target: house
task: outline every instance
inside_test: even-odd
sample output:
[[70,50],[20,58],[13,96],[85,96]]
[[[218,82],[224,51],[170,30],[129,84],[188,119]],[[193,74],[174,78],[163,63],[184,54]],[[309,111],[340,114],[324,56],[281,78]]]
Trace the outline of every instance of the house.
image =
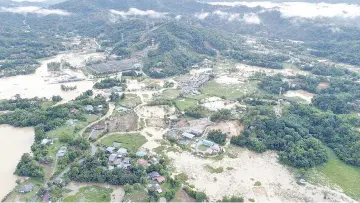
[[103,105],[98,105],[97,108],[98,111],[102,111],[103,109]]
[[213,150],[213,152],[220,152],[221,150],[220,146],[218,144],[215,144],[209,148]]
[[113,147],[120,147],[121,145],[121,143],[115,142],[113,142]]
[[150,163],[154,164],[158,164],[159,162],[157,158],[156,157],[152,157],[151,159],[150,157],[150,161],[149,159]]
[[62,148],[61,146],[56,155],[58,157],[62,157],[66,154],[67,150],[67,147],[66,146],[62,146]]
[[89,112],[93,112],[94,111],[94,107],[92,105],[89,105],[85,106],[85,111]]
[[66,125],[69,126],[74,126],[76,122],[76,120],[70,119],[66,121]]
[[192,139],[196,136],[194,134],[190,134],[190,133],[185,132],[181,135],[184,137],[188,139]]
[[192,134],[198,137],[200,137],[202,135],[203,131],[201,130],[195,129],[193,129],[189,132]]
[[151,185],[150,189],[151,191],[155,191],[159,193],[162,193],[162,190],[159,184],[154,184],[152,185]]
[[117,154],[112,154],[110,155],[108,160],[110,161],[108,162],[114,162],[117,157]]
[[53,140],[51,139],[45,139],[47,138],[43,139],[41,142],[41,145],[49,145],[53,144]]
[[96,124],[98,125],[94,125],[92,129],[95,130],[103,130],[107,127],[104,125]]
[[118,165],[122,163],[123,163],[121,159],[117,158],[119,159],[114,159],[116,160],[112,163],[115,165]]
[[30,184],[26,184],[22,186],[19,190],[20,193],[27,193],[32,191],[34,187],[33,183],[28,183]]
[[210,147],[214,145],[215,143],[211,141],[207,140],[203,140],[201,141],[202,145],[204,145],[208,147]]
[[154,180],[159,177],[162,176],[156,171],[154,171],[148,174],[148,176],[153,180]]
[[148,161],[144,159],[138,159],[137,162],[138,164],[144,167],[146,167],[148,165]]
[[130,164],[130,158],[126,157],[128,158],[124,158],[123,163],[128,164]]
[[109,153],[113,153],[113,151],[117,148],[113,147],[107,147],[105,151]]
[[160,176],[156,178],[157,182],[160,183],[164,182],[166,180],[165,177],[161,176]]
[[117,152],[118,155],[126,155],[127,153],[127,149],[125,148],[120,148]]
[[[114,92],[122,92],[123,90],[123,88],[118,86],[115,86],[111,88],[111,91]],[[120,94],[120,96],[121,96],[121,95]]]
[[131,164],[122,163],[116,166],[118,167],[116,168],[129,169],[131,168]]
[[136,156],[139,157],[143,157],[147,155],[148,154],[144,151],[138,151],[137,153],[136,151]]
[[74,108],[72,108],[70,112],[73,114],[77,114],[78,110]]

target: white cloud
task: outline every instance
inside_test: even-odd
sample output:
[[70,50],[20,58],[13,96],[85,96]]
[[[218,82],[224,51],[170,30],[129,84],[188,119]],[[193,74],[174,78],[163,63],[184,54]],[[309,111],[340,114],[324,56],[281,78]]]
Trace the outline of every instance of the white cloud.
[[196,12],[195,17],[201,20],[203,20],[207,18],[207,17],[211,14],[207,12],[203,12],[201,13],[197,13]]
[[351,18],[360,17],[360,6],[352,4],[340,4],[318,3],[297,2],[293,2],[273,3],[268,1],[250,2],[238,1],[240,2],[211,2],[210,4],[214,5],[231,6],[231,7],[236,6],[245,6],[253,8],[258,6],[262,7],[266,9],[272,9],[279,10],[283,17],[299,17],[305,18],[328,17],[326,18],[338,17]]
[[124,18],[126,18],[130,16],[146,16],[150,18],[162,18],[166,16],[167,14],[168,13],[157,12],[153,10],[147,10],[145,11],[134,8],[130,8],[129,11],[122,11],[114,10],[110,10],[111,13],[119,15],[123,17]]
[[241,20],[240,15],[240,14],[231,13],[225,12],[218,10],[217,10],[212,13],[215,15],[216,15],[222,19],[226,20],[230,22],[237,20]]
[[183,17],[181,15],[177,15],[175,18],[177,20],[179,20]]
[[243,17],[243,21],[248,24],[260,24],[261,22],[261,21],[258,15],[254,13],[245,13]]
[[70,13],[66,11],[58,9],[46,9],[34,6],[28,6],[24,7],[0,7],[0,12],[7,12],[23,14],[32,13],[42,15],[48,15],[52,14],[57,15],[62,15],[66,16],[71,14]]

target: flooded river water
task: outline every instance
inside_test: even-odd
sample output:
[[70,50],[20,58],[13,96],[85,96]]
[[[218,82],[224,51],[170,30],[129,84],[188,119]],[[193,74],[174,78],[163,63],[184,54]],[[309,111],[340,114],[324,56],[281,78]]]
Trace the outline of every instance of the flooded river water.
[[[99,53],[73,52],[68,52],[40,61],[41,65],[37,70],[35,74],[4,78],[0,78],[0,99],[9,99],[18,94],[23,98],[42,97],[50,98],[54,95],[60,95],[63,99],[63,103],[73,99],[78,96],[83,92],[92,88],[94,82],[87,79],[83,81],[68,83],[64,85],[71,86],[77,85],[77,90],[67,92],[61,91],[60,84],[50,84],[57,79],[51,75],[47,70],[47,63],[52,62],[60,62],[61,60],[65,60],[75,67],[80,67],[84,65],[86,60],[92,57],[99,57]],[[0,173],[0,178],[2,181],[0,185],[0,197],[3,197],[14,188],[16,184],[15,182],[18,178],[13,174],[17,164],[23,153],[31,152],[30,148],[34,140],[34,132],[33,128],[17,128],[7,125],[0,125],[0,141],[1,145],[0,150],[0,158],[1,162]],[[86,78],[81,71],[72,71],[77,75]]]
[[0,150],[0,158],[1,162],[0,173],[1,184],[0,185],[0,197],[3,197],[13,189],[16,185],[15,181],[19,178],[13,174],[15,170],[16,166],[20,159],[23,153],[31,152],[30,148],[34,140],[34,128],[17,128],[7,125],[0,125],[0,141],[1,145]]
[[[41,61],[41,66],[37,69],[35,74],[18,76],[11,77],[5,78],[0,78],[0,99],[7,99],[12,98],[15,94],[19,94],[22,98],[43,97],[49,98],[54,95],[60,95],[64,100],[64,102],[74,99],[76,97],[86,90],[92,89],[94,82],[89,80],[79,81],[77,82],[65,83],[66,86],[77,86],[77,89],[73,91],[69,91],[65,92],[60,89],[61,84],[51,84],[55,78],[51,77],[49,72],[47,70],[47,63],[52,62],[59,62],[63,59],[71,63],[71,65],[78,67],[84,64],[85,60],[93,56],[96,56],[96,53],[90,54],[82,53],[64,53],[48,59]],[[76,74],[85,78],[85,76],[80,71]]]

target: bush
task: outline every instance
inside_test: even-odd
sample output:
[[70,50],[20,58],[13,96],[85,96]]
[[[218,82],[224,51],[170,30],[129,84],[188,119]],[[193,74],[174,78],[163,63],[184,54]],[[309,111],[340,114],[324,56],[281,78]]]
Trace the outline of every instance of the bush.
[[227,134],[223,133],[219,130],[213,130],[208,133],[208,139],[215,142],[216,143],[221,145],[225,145],[226,141]]

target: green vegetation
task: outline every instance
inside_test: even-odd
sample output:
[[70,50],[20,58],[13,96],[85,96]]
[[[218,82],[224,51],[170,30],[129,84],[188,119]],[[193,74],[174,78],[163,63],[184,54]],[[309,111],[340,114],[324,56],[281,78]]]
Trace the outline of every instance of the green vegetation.
[[117,79],[109,78],[108,78],[101,80],[101,81],[94,84],[94,88],[97,89],[108,89],[116,86],[121,87],[122,85],[122,81],[121,81]]
[[212,120],[210,121],[217,122],[215,121],[229,120],[231,116],[231,111],[227,109],[220,109],[222,110],[218,110],[215,114],[211,115],[210,119]]
[[141,98],[139,97],[135,94],[128,94],[124,95],[124,98],[120,100],[118,104],[122,106],[129,107],[127,108],[132,108],[140,104],[141,104]]
[[66,197],[64,200],[64,202],[110,202],[111,198],[111,196],[110,196],[113,191],[113,189],[104,188],[99,186],[87,186],[79,189],[79,193],[78,191],[75,195]]
[[142,188],[138,189],[135,188],[129,192],[125,192],[125,195],[123,201],[126,202],[146,202],[148,199],[148,195],[144,188],[140,187]]
[[261,186],[262,185],[260,181],[256,181],[254,185],[255,186]]
[[72,164],[69,173],[68,171],[68,176],[71,180],[83,182],[98,182],[103,183],[105,182],[114,185],[121,185],[139,183],[141,178],[141,177],[145,175],[142,170],[136,170],[130,171],[118,168],[116,168],[110,172],[107,168],[108,157],[103,151],[99,151],[93,156],[88,156],[84,158],[84,162],[81,166],[77,163]]
[[327,184],[331,186],[338,186],[348,195],[356,199],[360,199],[360,186],[357,181],[360,179],[360,168],[358,167],[350,166],[341,161],[331,149],[327,148],[327,153],[329,158],[327,163],[323,164],[325,165],[318,166],[308,171],[308,175],[311,181],[319,182],[323,184]]
[[176,89],[166,89],[168,90],[164,90],[162,94],[161,98],[167,100],[171,99],[175,99],[180,95],[180,91]]
[[186,111],[184,110],[189,109],[193,107],[197,104],[197,100],[196,100],[185,98],[181,99],[179,99],[175,101],[175,104],[177,108],[181,111]]
[[186,187],[183,188],[186,193],[190,196],[196,200],[196,202],[199,202],[208,201],[208,197],[207,196],[204,192],[200,192],[192,189],[191,188],[186,186]]
[[30,155],[30,154],[25,153],[27,154],[23,154],[19,163],[17,164],[16,169],[14,174],[21,176],[25,176],[32,177],[40,179],[43,179],[44,177],[44,172],[43,167],[36,162]]
[[226,196],[220,201],[223,202],[244,202],[244,198],[240,196],[232,196],[230,197]]
[[224,171],[223,167],[221,167],[215,168],[210,165],[206,164],[204,167],[205,169],[211,173],[220,173],[224,172]]
[[47,70],[50,71],[60,71],[61,65],[61,63],[59,62],[49,62],[51,63],[47,63]]
[[223,145],[225,145],[227,136],[227,134],[221,132],[221,130],[213,130],[209,132],[207,138],[212,141],[213,141],[218,144]]
[[220,84],[213,80],[212,80],[200,87],[200,91],[205,95],[210,96],[224,97],[227,99],[236,99],[244,95],[245,94],[244,89],[248,89],[248,93],[251,92],[255,92],[256,90],[256,85],[250,83],[250,85],[244,86],[246,87],[241,86],[222,84]]
[[129,150],[133,152],[136,152],[141,146],[147,142],[146,138],[140,134],[115,134],[104,138],[104,139],[101,140],[101,144],[107,146],[111,146],[113,142],[116,142],[121,143],[121,147],[127,148]]

